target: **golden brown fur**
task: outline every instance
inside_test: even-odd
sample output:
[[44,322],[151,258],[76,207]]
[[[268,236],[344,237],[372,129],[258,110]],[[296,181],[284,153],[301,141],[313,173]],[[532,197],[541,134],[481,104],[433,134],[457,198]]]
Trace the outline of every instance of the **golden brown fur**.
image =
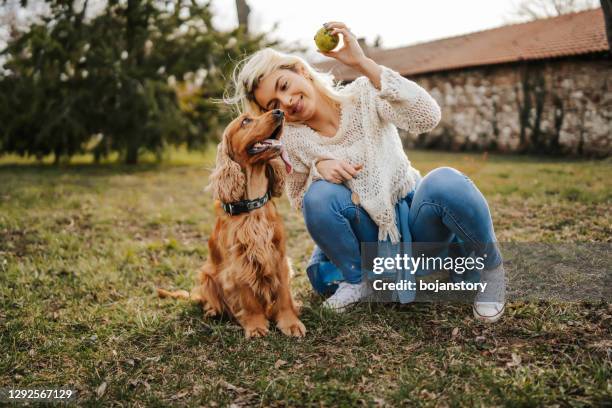
[[189,293],[185,291],[170,292],[158,288],[158,296],[191,299],[201,303],[207,316],[214,316],[226,312],[234,316],[244,329],[246,337],[258,337],[268,334],[269,320],[275,321],[278,328],[286,335],[300,337],[305,335],[306,329],[298,317],[298,312],[290,292],[290,265],[286,256],[285,234],[283,224],[275,205],[271,200],[262,207],[240,215],[229,215],[221,208],[220,201],[226,203],[263,196],[269,188],[275,197],[282,195],[285,173],[284,164],[279,155],[279,148],[271,148],[256,154],[249,154],[247,149],[256,142],[266,139],[278,124],[280,119],[269,112],[244,124],[245,115],[241,115],[229,124],[218,147],[216,168],[211,175],[210,187],[215,198],[216,223],[208,242],[209,256],[199,274],[199,284]]

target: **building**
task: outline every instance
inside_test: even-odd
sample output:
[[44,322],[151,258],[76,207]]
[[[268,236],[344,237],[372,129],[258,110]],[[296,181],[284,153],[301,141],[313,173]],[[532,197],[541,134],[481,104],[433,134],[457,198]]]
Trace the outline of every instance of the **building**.
[[[455,150],[487,150],[558,153],[608,157],[612,151],[612,64],[602,8],[496,28],[396,49],[367,49],[366,53],[376,61],[397,71],[404,76],[415,81],[429,91],[442,107],[442,121],[434,131],[421,135],[406,135],[405,142],[408,146],[414,146]],[[315,65],[321,69],[332,72],[340,81],[351,81],[360,74],[332,59]]]

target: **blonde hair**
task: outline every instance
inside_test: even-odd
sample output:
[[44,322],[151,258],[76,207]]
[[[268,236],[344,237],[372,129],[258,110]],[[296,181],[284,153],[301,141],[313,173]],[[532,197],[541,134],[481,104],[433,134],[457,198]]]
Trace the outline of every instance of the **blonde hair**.
[[305,60],[298,56],[284,53],[271,48],[264,48],[248,56],[237,63],[233,71],[232,77],[233,95],[229,96],[224,95],[223,102],[235,106],[240,114],[246,113],[258,116],[266,111],[255,100],[254,93],[261,79],[278,69],[287,69],[297,72],[298,65],[303,68],[307,78],[312,80],[314,88],[324,96],[335,102],[343,102],[351,99],[352,95],[339,93],[345,86],[335,82],[334,76],[329,72],[323,72],[314,68]]

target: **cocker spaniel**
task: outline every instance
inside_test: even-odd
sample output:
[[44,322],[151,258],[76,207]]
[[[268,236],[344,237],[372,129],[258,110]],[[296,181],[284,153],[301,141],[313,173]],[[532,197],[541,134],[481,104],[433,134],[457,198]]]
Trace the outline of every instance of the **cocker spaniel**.
[[298,317],[298,312],[290,291],[290,276],[291,268],[286,253],[286,239],[283,223],[271,198],[281,196],[286,172],[291,172],[291,167],[279,139],[283,131],[284,115],[281,110],[272,110],[256,118],[244,114],[233,120],[226,128],[218,148],[215,168],[210,177],[209,187],[215,199],[216,223],[208,241],[209,255],[199,274],[199,284],[189,293],[183,290],[174,292],[158,289],[158,296],[188,299],[201,303],[206,316],[214,316],[226,312],[235,318],[241,325],[247,338],[264,336],[268,333],[270,319],[287,336],[303,337],[307,330]]

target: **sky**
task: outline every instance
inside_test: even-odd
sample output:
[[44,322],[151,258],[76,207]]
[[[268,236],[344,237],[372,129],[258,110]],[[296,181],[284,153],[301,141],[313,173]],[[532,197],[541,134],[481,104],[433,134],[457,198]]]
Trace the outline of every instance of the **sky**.
[[[345,23],[357,37],[365,37],[367,44],[372,44],[379,34],[382,38],[382,47],[393,48],[500,26],[510,22],[518,0],[373,0],[366,1],[328,0],[287,1],[269,0],[247,0],[251,10],[249,23],[256,32],[270,31],[275,21],[279,23],[279,27],[270,37],[281,37],[286,42],[297,42],[309,48],[308,57],[320,57],[315,51],[313,36],[325,21],[340,21]],[[226,29],[233,27],[237,24],[235,0],[212,0],[212,7],[216,15],[213,23],[217,28]]]
[[[253,32],[268,32],[271,38],[278,38],[289,44],[299,44],[307,48],[306,57],[310,59],[324,58],[316,50],[313,39],[314,35],[325,21],[340,21],[345,23],[357,37],[364,37],[369,45],[380,35],[383,48],[393,48],[478,31],[516,22],[517,18],[513,14],[521,0],[311,0],[294,1],[262,0],[246,0],[251,9],[249,23]],[[0,8],[0,49],[8,32],[5,22],[12,5],[14,9],[12,16],[24,24],[35,18],[36,14],[45,8],[44,0],[29,0],[28,10],[23,10],[18,5],[20,0],[6,0],[5,6]],[[235,0],[210,0],[214,14],[213,25],[219,30],[230,30],[237,26],[237,21]],[[103,10],[107,0],[89,0],[88,15],[93,15]],[[271,31],[275,23],[279,23],[276,31]],[[207,0],[196,0],[203,3]],[[85,0],[77,0],[79,4]]]

